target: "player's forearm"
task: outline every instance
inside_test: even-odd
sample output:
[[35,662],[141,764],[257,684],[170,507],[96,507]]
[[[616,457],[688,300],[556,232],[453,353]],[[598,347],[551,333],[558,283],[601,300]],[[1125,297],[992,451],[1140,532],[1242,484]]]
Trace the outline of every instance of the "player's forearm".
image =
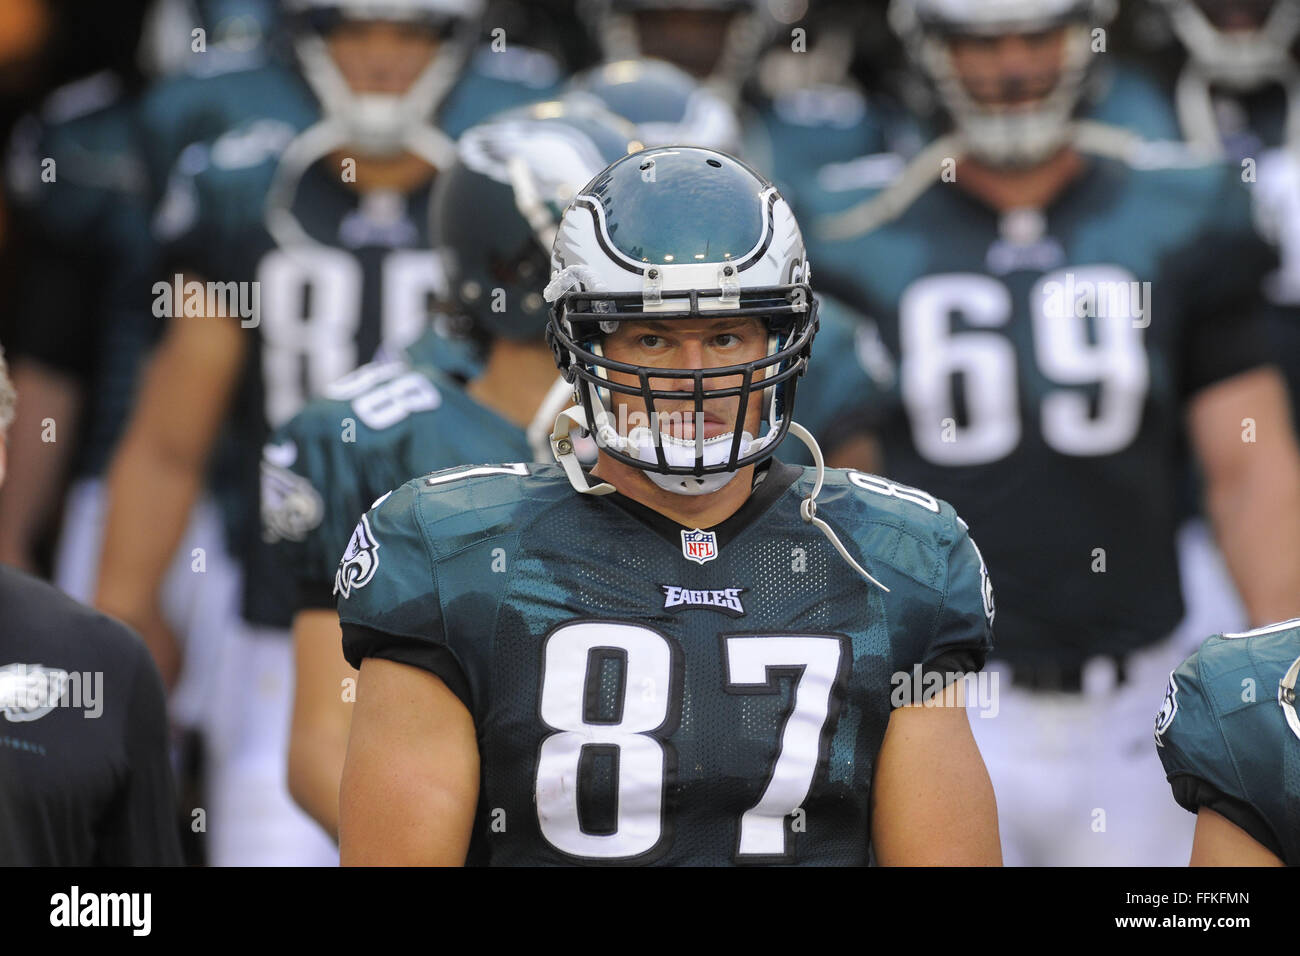
[[111,467],[108,483],[108,514],[101,556],[96,602],[100,608],[134,626],[157,607],[161,584],[181,538],[202,485],[202,470],[177,461],[161,451],[146,437],[136,433],[127,437]]
[[296,717],[291,734],[288,764],[288,783],[290,794],[297,805],[322,827],[337,843],[339,838],[339,793],[346,751],[346,729],[341,741],[331,734],[318,732],[301,726]]
[[184,466],[151,448],[148,442],[138,436],[128,436],[111,468],[108,485],[109,503],[95,602],[97,607],[133,627],[141,635],[169,690],[174,684],[180,671],[181,652],[174,636],[162,617],[159,604],[162,582],[185,529],[193,505],[201,488],[201,472]]
[[110,468],[108,483],[109,500],[97,598],[99,606],[133,623],[156,609],[159,589],[202,486],[207,460],[226,412],[242,364],[244,345],[237,326],[223,320],[192,317],[172,320],[165,339],[148,368],[129,428]]
[[54,509],[75,441],[74,435],[80,403],[80,391],[75,382],[30,361],[15,361],[12,378],[19,397],[15,419],[8,432],[6,479],[0,489],[0,562],[27,570],[32,570],[35,539]]
[[1269,452],[1262,447],[1253,455],[1251,464],[1230,478],[1211,483],[1207,490],[1207,509],[1228,566],[1253,626],[1300,616],[1300,459],[1290,450],[1283,448]]
[[346,754],[358,675],[343,656],[341,646],[342,637],[337,614],[333,609],[305,608],[296,612],[293,625],[295,682],[288,764],[288,783],[292,798],[337,841],[339,824],[339,794]]

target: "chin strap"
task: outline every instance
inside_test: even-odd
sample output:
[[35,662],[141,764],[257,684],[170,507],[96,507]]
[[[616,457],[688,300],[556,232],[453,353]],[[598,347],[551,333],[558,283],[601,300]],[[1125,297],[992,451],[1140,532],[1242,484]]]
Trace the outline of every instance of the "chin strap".
[[579,429],[589,431],[584,411],[579,405],[562,410],[556,418],[550,438],[551,449],[556,461],[562,466],[573,488],[580,494],[603,495],[612,493],[617,490],[612,484],[601,482],[595,485],[590,484],[579,463],[570,433],[575,426]]
[[[615,492],[617,488],[606,482],[601,482],[595,485],[590,484],[577,459],[570,433],[574,427],[588,431],[584,410],[576,405],[558,413],[550,438],[551,448],[557,462],[563,467],[572,487],[580,494],[603,495]],[[816,515],[816,499],[823,485],[825,467],[822,453],[815,439],[803,426],[791,420],[789,432],[807,446],[815,462],[816,476],[813,491],[801,502],[800,511],[804,521],[813,525],[824,535],[843,559],[868,582],[889,593],[890,589],[872,576],[849,553],[831,527]]]
[[823,484],[825,467],[822,452],[813,435],[797,422],[791,421],[789,427],[789,433],[801,441],[809,450],[814,460],[816,475],[813,491],[801,502],[800,511],[804,521],[811,524],[822,532],[843,559],[867,581],[888,593],[890,589],[872,576],[850,555],[833,530],[826,522],[816,516],[816,499],[820,492]]

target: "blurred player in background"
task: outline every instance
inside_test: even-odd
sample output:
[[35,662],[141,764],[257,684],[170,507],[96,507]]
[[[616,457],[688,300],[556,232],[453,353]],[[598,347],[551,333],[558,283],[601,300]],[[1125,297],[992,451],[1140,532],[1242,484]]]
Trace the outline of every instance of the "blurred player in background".
[[1197,815],[1190,859],[1191,866],[1275,866],[1300,864],[1300,717],[1296,710],[1296,688],[1300,667],[1300,620],[1291,620],[1242,633],[1228,633],[1211,637],[1170,675],[1166,696],[1156,719],[1155,744],[1178,805]]
[[296,589],[283,597],[292,602],[296,679],[288,781],[295,800],[337,839],[338,795],[354,696],[345,691],[357,672],[344,660],[334,594],[337,569],[358,518],[382,495],[413,477],[455,465],[499,461],[550,461],[549,431],[560,406],[545,401],[558,383],[561,401],[572,392],[557,376],[552,351],[543,338],[548,311],[541,294],[559,214],[573,194],[607,165],[636,148],[632,126],[589,104],[547,102],[496,116],[461,135],[456,164],[441,173],[430,212],[433,244],[441,250],[453,296],[484,345],[484,366],[469,382],[429,365],[426,344],[440,345],[432,332],[408,351],[410,360],[363,367],[335,385],[276,432],[264,452],[262,510],[265,531],[285,565],[293,568]]
[[[1300,4],[1294,0],[1161,0],[1156,4],[1183,49],[1183,58],[1170,91],[1179,125],[1177,134],[1199,153],[1232,163],[1254,196],[1257,227],[1279,250],[1281,262],[1263,278],[1263,296],[1272,306],[1266,316],[1275,358],[1287,379],[1291,396],[1293,420],[1300,411],[1300,212],[1300,170],[1291,151],[1299,129],[1295,122],[1300,71],[1292,52],[1300,27]],[[1248,617],[1203,519],[1195,516],[1194,494],[1198,478],[1191,476],[1188,508],[1193,514],[1179,534],[1188,611],[1183,630],[1191,646],[1198,644],[1206,633],[1240,630],[1248,626]]]
[[[916,666],[963,673],[979,670],[990,643],[991,595],[978,553],[952,509],[919,492],[856,473],[794,468],[771,457],[787,431],[812,441],[791,419],[817,325],[803,244],[787,203],[753,171],[723,153],[668,146],[626,156],[589,183],[566,209],[554,245],[549,338],[580,403],[559,416],[551,440],[559,465],[506,464],[443,470],[396,488],[359,522],[339,570],[339,611],[348,659],[361,670],[340,800],[341,851],[346,864],[865,864],[872,850],[882,864],[999,862],[993,795],[960,706],[920,706],[916,697],[891,702],[889,675]],[[599,462],[585,473],[571,444],[575,427],[598,434]]]
[[[55,523],[70,469],[78,480],[99,471],[129,400],[129,376],[114,364],[129,368],[144,346],[134,343],[147,335],[147,274],[152,257],[145,210],[147,183],[139,158],[141,146],[132,108],[144,79],[133,63],[144,13],[144,3],[120,9],[121,33],[82,66],[75,79],[52,90],[36,108],[17,121],[5,160],[5,190],[22,242],[7,257],[17,266],[7,314],[12,329],[5,338],[15,379],[26,396],[11,435],[20,452],[0,501],[0,561],[31,571],[50,571],[51,557],[43,546]],[[80,600],[90,600],[91,583],[64,572],[66,560],[55,560],[54,574],[61,588]]]
[[[17,570],[0,565],[0,713],[5,718],[0,743],[0,860],[6,866],[151,866],[180,864],[173,783],[169,764],[165,694],[155,666],[140,638],[119,623],[74,601],[46,583]],[[0,350],[0,485],[5,477],[7,430],[13,420],[16,395]]]
[[765,43],[769,27],[762,0],[577,0],[577,9],[584,18],[605,62],[644,58],[660,59],[676,64],[735,106],[739,105],[742,90]]
[[[427,204],[436,169],[452,157],[452,137],[480,114],[542,95],[555,75],[535,77],[533,85],[484,74],[470,65],[479,38],[481,5],[470,0],[411,0],[362,8],[315,0],[285,0],[283,14],[297,62],[206,78],[192,129],[223,128],[181,149],[153,223],[164,244],[162,279],[153,286],[155,314],[169,316],[168,326],[143,382],[136,410],[109,472],[110,507],[96,603],[140,628],[169,683],[177,679],[181,650],[159,610],[160,585],[215,450],[217,471],[210,484],[223,507],[226,528],[189,554],[195,574],[231,554],[241,579],[232,608],[212,612],[219,645],[191,649],[203,665],[204,718],[212,764],[208,830],[214,864],[325,862],[333,856],[328,842],[291,803],[284,784],[290,685],[289,608],[281,596],[292,582],[270,557],[258,531],[258,461],[268,430],[288,420],[307,399],[385,346],[409,345],[427,326],[431,301],[445,296],[445,283],[427,238]],[[220,283],[239,294],[221,301],[183,296],[188,281]],[[461,367],[473,358],[449,345],[435,356],[444,366]]]
[[1186,60],[1177,78],[1174,96],[1182,136],[1197,147],[1236,160],[1297,140],[1300,135],[1300,74],[1291,50],[1300,34],[1300,4],[1294,0],[1158,0],[1186,53]]
[[1264,292],[1269,301],[1277,304],[1273,321],[1277,354],[1292,390],[1293,414],[1300,415],[1300,324],[1295,315],[1300,302],[1300,164],[1294,152],[1300,142],[1300,64],[1293,52],[1300,33],[1300,3],[1295,0],[1161,0],[1174,31],[1186,51],[1186,61],[1175,82],[1174,94],[1182,137],[1199,150],[1236,164],[1255,195],[1259,226],[1278,246],[1282,257],[1279,269],[1265,277]]
[[[617,75],[628,73],[627,61],[658,59],[671,63],[699,81],[707,92],[697,97],[714,96],[729,104],[742,125],[743,148],[728,147],[727,141],[681,140],[716,146],[743,157],[779,185],[797,209],[800,191],[820,165],[884,151],[887,143],[884,122],[860,85],[848,75],[854,38],[835,18],[810,18],[807,3],[786,4],[769,0],[579,0],[577,7],[606,62]],[[607,78],[597,69],[582,82],[608,86]],[[696,109],[696,121],[716,115],[713,110]],[[786,45],[796,49],[784,60],[778,53]],[[803,34],[794,40],[795,23]]]
[[952,132],[928,145],[886,190],[844,187],[818,197],[826,212],[810,250],[821,282],[877,322],[880,377],[873,411],[884,467],[892,477],[931,490],[960,506],[980,540],[999,591],[998,656],[1011,670],[996,719],[972,721],[999,795],[1006,859],[1015,864],[1172,864],[1186,839],[1182,820],[1170,813],[1142,733],[1151,692],[1177,658],[1170,636],[1183,614],[1175,545],[1180,431],[1185,427],[1206,477],[1207,510],[1253,621],[1284,618],[1300,600],[1300,466],[1284,386],[1259,323],[1258,280],[1277,259],[1252,228],[1249,197],[1235,171],[1144,145],[1129,131],[1074,119],[1089,63],[1096,6],[1056,0],[963,3],[899,0],[894,22],[915,25],[906,39],[949,114]]
[[[272,0],[198,0],[177,20],[175,5],[163,0],[142,17],[144,5],[117,9],[119,36],[88,63],[100,67],[49,94],[41,108],[18,124],[7,161],[8,187],[25,225],[18,283],[11,301],[15,376],[26,396],[12,433],[22,453],[0,500],[0,560],[45,573],[66,593],[85,603],[93,599],[106,504],[103,473],[125,426],[140,368],[160,332],[148,292],[157,272],[157,244],[148,220],[162,177],[151,176],[151,162],[166,167],[175,156],[176,139],[158,136],[147,121],[148,81],[168,88],[193,82],[194,71],[212,76],[255,66],[265,58],[274,12]],[[214,643],[208,629],[236,599],[232,572],[216,561],[202,577],[191,572],[191,551],[220,533],[220,513],[210,500],[197,503],[160,599],[169,623],[199,647]],[[168,700],[176,728],[194,727],[201,698],[192,680]],[[177,734],[177,758],[187,769],[198,756],[190,737]],[[167,119],[182,128],[193,101],[186,110],[172,109]],[[201,859],[197,843],[187,843],[187,859]]]

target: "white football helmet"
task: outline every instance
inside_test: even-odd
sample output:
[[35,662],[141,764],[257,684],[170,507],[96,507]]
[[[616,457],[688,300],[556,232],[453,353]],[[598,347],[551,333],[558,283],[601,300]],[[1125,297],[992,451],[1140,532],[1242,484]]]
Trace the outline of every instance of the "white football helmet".
[[[1239,91],[1250,90],[1270,81],[1281,82],[1295,71],[1290,50],[1300,31],[1300,2],[1291,0],[1160,0],[1179,39],[1186,49],[1195,67],[1211,82]],[[1261,18],[1258,28],[1226,31],[1217,27],[1207,9],[1216,6],[1228,7],[1238,5],[1255,7]]]
[[[412,147],[409,134],[412,128],[428,125],[436,109],[461,74],[476,41],[485,0],[283,0],[301,72],[319,100],[326,117],[343,126],[352,144],[371,155],[392,155]],[[442,35],[442,43],[429,65],[404,94],[354,93],[328,51],[326,37],[330,29],[341,20],[384,21],[431,26]]]
[[692,145],[717,149],[729,153],[739,153],[742,141],[741,123],[733,107],[711,88],[699,83],[683,70],[667,62],[644,58],[606,63],[576,74],[565,86],[565,98],[574,101],[590,100],[635,125],[637,139],[643,146]]
[[[455,142],[432,123],[436,110],[464,71],[478,38],[485,0],[281,0],[301,73],[320,103],[322,118],[299,134],[284,150],[266,199],[266,224],[281,248],[315,244],[292,213],[293,197],[304,171],[334,150],[349,147],[366,156],[383,157],[409,152],[440,168],[455,162]],[[429,64],[403,94],[354,92],[328,51],[326,37],[343,20],[396,22],[431,27],[441,35],[440,46]]]
[[[943,106],[971,154],[995,165],[1031,165],[1048,157],[1069,140],[1073,115],[1080,98],[1091,59],[1091,31],[1114,17],[1116,0],[892,0],[889,10],[890,24],[902,39],[912,58],[935,88]],[[1028,106],[1003,107],[976,102],[955,72],[947,39],[953,35],[998,35],[1044,31],[1063,27],[1067,30],[1063,62],[1057,83],[1048,95]]]
[[[552,277],[544,297],[554,304],[547,333],[561,371],[575,388],[577,423],[593,433],[602,451],[619,461],[641,469],[660,487],[679,494],[708,494],[726,485],[740,469],[767,459],[790,427],[797,379],[805,371],[817,322],[804,243],[793,213],[776,188],[743,163],[720,151],[693,147],[663,147],[637,152],[612,164],[576,195],[563,214],[552,252]],[[767,356],[754,361],[720,368],[664,369],[614,362],[603,353],[602,340],[622,322],[652,318],[659,320],[760,316],[768,328]],[[712,438],[671,436],[657,426],[659,409],[691,400],[696,423],[705,413],[704,400],[739,397],[737,418],[729,432]],[[653,427],[633,427],[614,418],[611,391],[641,397]],[[746,421],[748,397],[765,391],[763,422]],[[677,391],[651,388],[652,378],[693,381],[692,391]],[[610,371],[638,376],[637,386],[611,380]],[[570,452],[557,444],[557,457],[568,470],[574,467]],[[741,385],[709,387],[720,379],[741,379]]]

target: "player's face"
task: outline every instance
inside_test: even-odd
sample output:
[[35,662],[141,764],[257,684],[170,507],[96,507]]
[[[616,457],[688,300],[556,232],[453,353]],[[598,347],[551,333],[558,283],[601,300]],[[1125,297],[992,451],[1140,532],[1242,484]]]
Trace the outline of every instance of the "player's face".
[[1226,33],[1237,31],[1252,31],[1262,27],[1277,0],[1195,0],[1215,28]]
[[728,11],[671,9],[667,10],[641,11],[635,14],[641,55],[671,62],[698,78],[706,78],[713,72],[732,18],[734,14]]
[[1063,64],[1066,31],[1063,27],[1039,32],[1009,34],[997,36],[961,35],[950,38],[949,49],[954,70],[971,97],[981,105],[1010,107],[1027,106],[1048,96],[1059,80]]
[[437,54],[438,38],[433,32],[419,27],[385,22],[346,21],[331,32],[328,38],[329,52],[354,93],[404,94]]
[[[619,323],[619,328],[605,337],[604,354],[612,360],[649,367],[690,370],[730,366],[760,359],[767,355],[767,329],[758,318],[748,317],[731,319],[700,319]],[[660,432],[688,441],[696,439],[694,405],[690,398],[676,401],[655,401]],[[734,396],[704,400],[702,420],[703,438],[708,439],[734,431],[740,398]],[[640,396],[611,392],[614,414],[618,422],[649,423],[649,412]],[[766,391],[751,393],[743,430],[757,435]],[[691,391],[694,386],[690,379],[649,377],[650,389]],[[740,387],[743,375],[706,380],[706,391]],[[635,375],[610,371],[610,380],[637,386]]]

